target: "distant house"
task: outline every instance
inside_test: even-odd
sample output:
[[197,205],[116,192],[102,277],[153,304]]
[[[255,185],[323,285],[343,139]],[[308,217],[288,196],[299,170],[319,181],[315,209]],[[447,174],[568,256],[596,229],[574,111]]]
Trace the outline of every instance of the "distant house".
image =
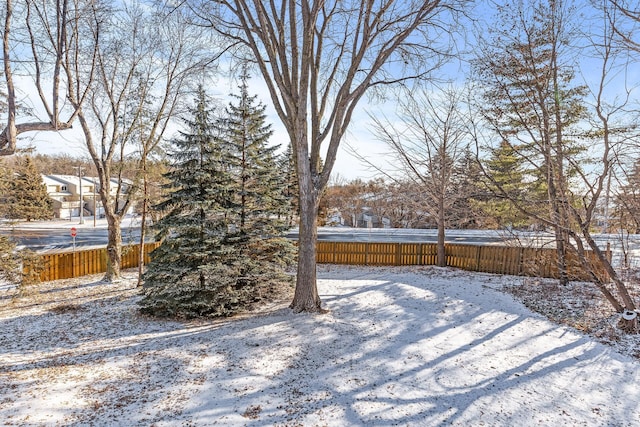
[[[81,205],[84,210],[82,215],[92,216],[96,214],[99,218],[105,214],[98,193],[100,186],[98,177],[80,177],[72,175],[42,175],[43,181],[47,188],[47,192],[53,200],[54,217],[64,219],[69,219],[80,216],[80,211]],[[112,193],[115,193],[116,184],[116,180],[112,178]],[[131,183],[127,182],[124,187],[124,193],[130,187]],[[80,200],[82,194],[82,204]]]
[[354,227],[359,228],[390,228],[392,222],[387,218],[378,216],[373,213],[371,209],[364,207],[360,214],[352,214],[352,223]]

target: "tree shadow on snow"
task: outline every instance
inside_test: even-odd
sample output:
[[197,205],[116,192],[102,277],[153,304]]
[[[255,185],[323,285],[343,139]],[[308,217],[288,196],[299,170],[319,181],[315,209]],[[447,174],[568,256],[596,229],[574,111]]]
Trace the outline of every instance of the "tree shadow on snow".
[[[607,350],[576,334],[568,338],[566,330],[534,316],[523,307],[514,305],[510,298],[478,283],[462,283],[460,289],[451,289],[451,283],[431,284],[429,276],[404,282],[402,278],[420,273],[402,273],[399,280],[389,280],[387,272],[382,269],[379,274],[355,272],[355,280],[326,290],[323,300],[331,312],[325,316],[284,316],[286,333],[276,334],[277,345],[270,341],[263,325],[255,325],[254,343],[246,347],[224,346],[227,358],[236,362],[226,372],[211,370],[206,395],[216,395],[211,399],[194,400],[188,413],[201,423],[243,424],[252,408],[261,410],[252,423],[258,425],[285,424],[315,425],[332,424],[367,425],[441,425],[479,423],[509,425],[509,418],[543,421],[545,412],[554,411],[585,415],[577,401],[587,398],[592,389],[606,387],[602,382],[581,378],[583,367],[605,358]],[[268,370],[270,364],[279,364],[278,348],[295,348],[282,371]],[[632,398],[623,412],[611,415],[610,421],[620,420],[623,414],[638,413],[638,402]],[[580,376],[582,385],[561,390],[547,389],[568,381]],[[323,280],[344,280],[344,273],[322,275]],[[541,394],[543,398],[527,399],[527,393]],[[263,371],[250,365],[261,359]],[[447,275],[441,271],[435,276]]]
[[[209,425],[394,425],[507,424],[510,417],[561,410],[578,413],[573,398],[587,399],[594,388],[614,390],[605,378],[585,378],[584,366],[607,362],[607,350],[578,335],[535,316],[506,296],[483,285],[491,276],[467,276],[444,270],[331,268],[320,272],[319,287],[328,315],[295,314],[290,309],[278,309],[258,316],[216,321],[179,322],[150,320],[137,314],[136,297],[124,299],[112,296],[81,304],[78,310],[0,320],[4,333],[0,340],[0,373],[10,375],[0,396],[10,403],[34,391],[33,372],[49,368],[71,372],[73,380],[63,376],[37,389],[46,394],[68,382],[80,399],[64,409],[72,421],[81,423],[104,422],[116,419],[123,424],[148,425],[155,423]],[[28,416],[25,408],[9,404],[0,410],[0,418]],[[631,399],[623,408],[627,417],[638,413],[638,399]],[[621,420],[604,410],[599,419],[604,424]],[[584,394],[576,396],[576,382]]]

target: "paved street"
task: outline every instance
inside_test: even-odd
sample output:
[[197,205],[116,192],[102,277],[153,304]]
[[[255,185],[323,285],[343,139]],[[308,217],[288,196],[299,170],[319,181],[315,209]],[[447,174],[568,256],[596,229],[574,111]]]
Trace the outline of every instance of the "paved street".
[[[437,242],[437,230],[433,229],[375,229],[340,227],[320,227],[318,231],[318,241],[325,241],[373,242],[420,242],[433,243]],[[446,243],[455,243],[478,244],[482,245],[491,244],[503,244],[513,237],[503,232],[491,230],[448,230],[446,233]],[[288,233],[287,237],[294,239],[298,239],[298,230],[296,229]]]
[[[94,228],[93,217],[87,217],[81,225],[76,217],[72,221],[66,220],[23,222],[17,224],[5,223],[0,226],[0,233],[13,237],[21,247],[26,247],[39,252],[70,249],[73,245],[70,228],[76,228],[75,247],[105,247],[107,242],[107,223],[105,219],[96,219]],[[318,232],[318,241],[382,242],[421,242],[432,243],[437,241],[437,230],[397,229],[373,229],[342,227],[319,227]],[[510,233],[506,231],[488,230],[446,230],[446,242],[479,245],[519,244],[531,247],[550,246],[554,238],[548,233],[530,233],[526,232]],[[601,249],[605,249],[609,243],[614,255],[614,264],[622,263],[623,255],[620,236],[615,234],[602,234],[595,237]],[[140,217],[130,216],[122,221],[123,243],[138,243],[140,232]],[[640,257],[640,235],[630,235],[626,240],[627,255],[634,264]],[[292,229],[286,236],[294,240],[298,239],[298,229]]]
[[[105,219],[96,219],[94,228],[93,217],[84,218],[84,224],[79,224],[79,219],[75,217],[72,221],[63,220],[23,222],[15,224],[5,223],[0,227],[0,233],[11,237],[18,242],[19,247],[25,247],[38,252],[66,249],[73,247],[74,242],[70,232],[72,228],[76,228],[75,247],[101,247],[106,246],[108,236],[107,231],[107,223]],[[122,226],[123,243],[139,243],[140,229],[139,217],[130,216],[123,219]]]
[[[107,242],[107,225],[104,219],[98,220],[93,228],[93,220],[90,216],[83,225],[78,224],[78,220],[72,221],[59,221],[22,223],[11,226],[5,224],[0,230],[3,234],[12,236],[21,246],[28,247],[36,251],[48,251],[69,248],[73,246],[73,239],[71,235],[71,227],[76,229],[75,246],[80,247],[105,246]],[[389,242],[437,242],[436,230],[376,229],[362,229],[327,227],[320,227],[318,233],[318,241]],[[463,230],[465,231],[452,230],[447,232],[446,240],[448,243],[487,244],[502,244],[509,240],[509,236],[501,232],[493,231]],[[138,218],[132,217],[126,219],[123,223],[123,242],[128,243],[138,243],[140,234]],[[294,229],[286,235],[295,241],[298,237],[298,229]]]

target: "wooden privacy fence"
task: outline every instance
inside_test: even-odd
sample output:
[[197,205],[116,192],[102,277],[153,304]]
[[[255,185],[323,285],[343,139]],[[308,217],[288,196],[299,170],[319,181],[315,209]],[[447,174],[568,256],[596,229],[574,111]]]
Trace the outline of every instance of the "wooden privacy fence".
[[[446,266],[473,271],[499,274],[520,275],[553,278],[558,278],[556,249],[548,248],[530,248],[506,246],[481,246],[458,244],[445,244]],[[385,243],[363,242],[318,242],[318,251],[317,258],[319,263],[326,263],[379,266],[432,265],[437,265],[437,243]],[[591,280],[589,274],[579,263],[577,255],[569,253],[568,258],[570,280]],[[608,275],[591,251],[587,253],[592,268],[601,280],[608,281]]]
[[[445,244],[447,266],[473,271],[489,273],[557,278],[556,250],[547,248],[528,248],[504,246],[480,246],[457,244]],[[318,241],[317,246],[317,263],[384,266],[435,265],[437,260],[437,245],[433,243],[385,243],[363,242],[330,242]],[[38,256],[36,262],[39,266],[41,281],[48,281],[106,272],[108,259],[106,248],[100,248],[81,251],[43,254]],[[139,262],[139,245],[123,246],[122,268],[130,268],[137,267]],[[588,274],[577,260],[577,255],[569,255],[569,272],[572,280],[590,280]],[[603,281],[608,281],[608,275],[599,265],[594,255],[589,251],[589,258],[594,270]],[[144,248],[145,263],[149,263],[149,254],[161,243],[147,243]],[[25,273],[32,268],[26,264]]]
[[[63,252],[40,254],[31,262],[35,263],[40,271],[40,281],[48,281],[78,277],[91,274],[103,273],[107,271],[108,259],[106,248],[96,248],[98,249],[79,250],[72,252]],[[121,268],[131,268],[139,266],[139,244],[123,246]],[[149,253],[159,246],[159,243],[146,243],[144,246],[144,262],[149,263]],[[33,267],[29,265],[25,265],[25,272],[27,272]]]

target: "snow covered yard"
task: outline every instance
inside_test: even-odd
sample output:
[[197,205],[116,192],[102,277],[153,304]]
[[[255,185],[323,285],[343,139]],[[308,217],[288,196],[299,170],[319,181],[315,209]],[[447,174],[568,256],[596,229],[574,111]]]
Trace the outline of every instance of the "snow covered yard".
[[0,419],[4,425],[122,425],[133,426],[288,425],[321,426],[326,425],[517,426],[640,426],[640,362],[580,333],[535,314],[501,289],[524,279],[433,268],[356,268],[320,265],[319,286],[328,315],[295,314],[286,308],[287,302],[262,308],[259,314],[214,321],[179,322],[148,319],[137,314],[134,274],[117,284],[101,284],[98,276],[41,284],[28,297],[12,298],[14,290],[0,289]]

